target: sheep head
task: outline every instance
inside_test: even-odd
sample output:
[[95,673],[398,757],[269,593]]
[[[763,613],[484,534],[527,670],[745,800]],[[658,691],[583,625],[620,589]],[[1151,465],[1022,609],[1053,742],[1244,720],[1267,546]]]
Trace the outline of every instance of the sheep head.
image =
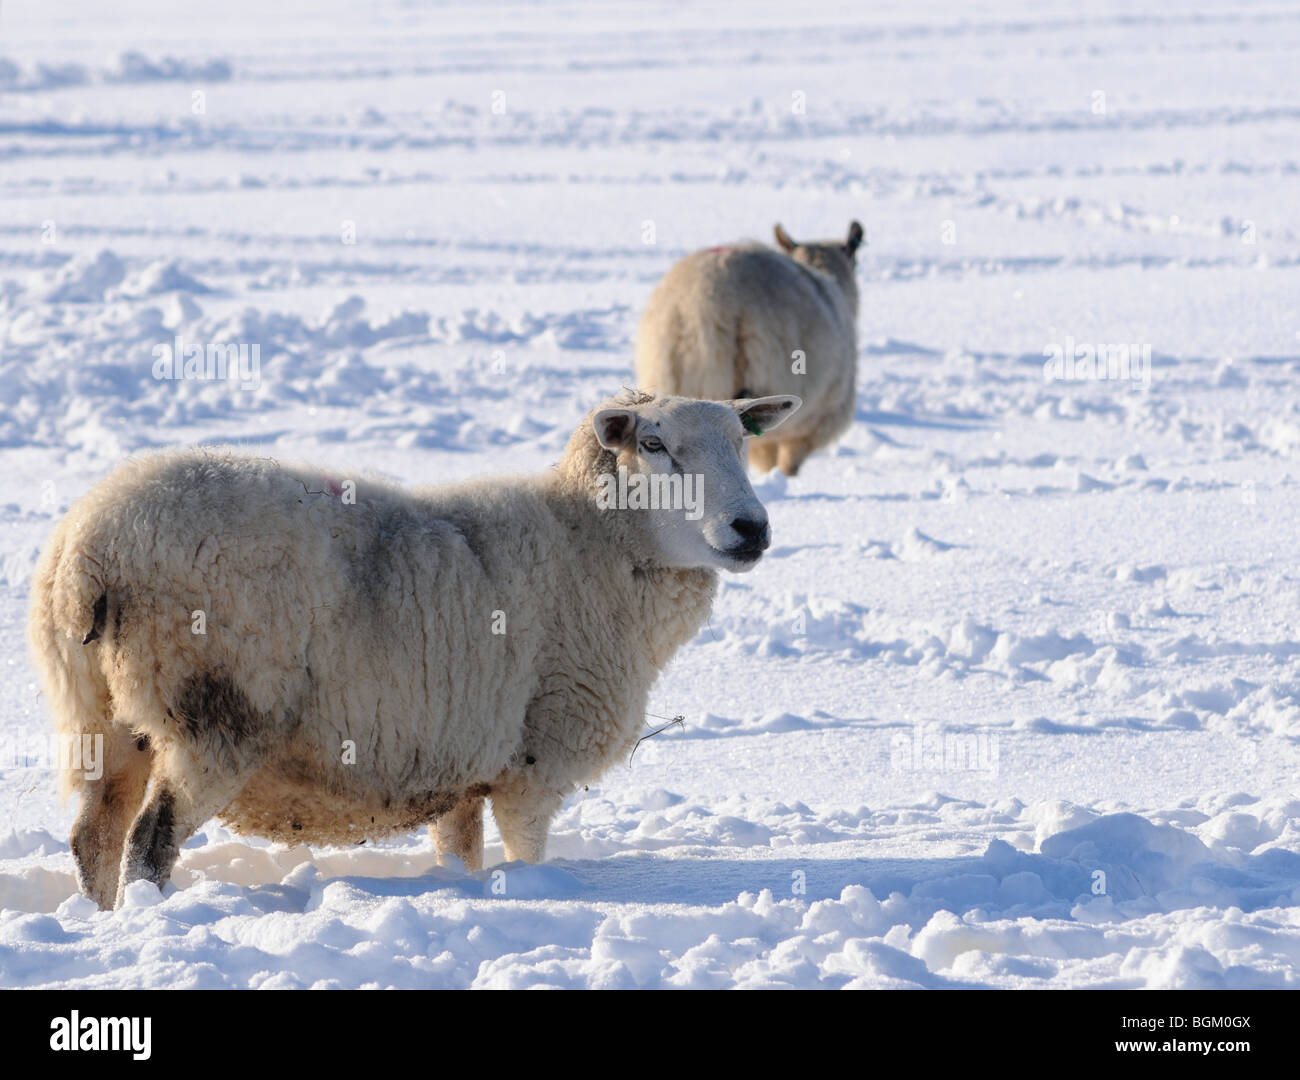
[[631,392],[612,400],[591,414],[588,429],[601,450],[599,466],[588,478],[597,505],[606,515],[623,515],[657,566],[682,569],[708,568],[744,572],[754,567],[770,544],[768,518],[748,479],[744,440],[777,428],[803,404],[798,396],[784,395],[718,402]]
[[799,243],[793,240],[779,223],[774,226],[774,236],[779,247],[794,260],[826,273],[840,284],[851,304],[856,315],[858,296],[855,278],[856,253],[864,241],[865,235],[862,225],[854,219],[850,225],[846,239]]

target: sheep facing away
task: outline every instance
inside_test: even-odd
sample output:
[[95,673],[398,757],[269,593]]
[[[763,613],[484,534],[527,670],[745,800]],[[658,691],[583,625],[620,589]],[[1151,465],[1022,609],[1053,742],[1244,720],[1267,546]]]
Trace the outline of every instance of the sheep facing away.
[[[239,831],[289,842],[348,843],[429,824],[439,852],[481,867],[483,799],[490,798],[509,860],[541,861],[550,822],[565,795],[628,753],[642,726],[649,687],[675,651],[696,633],[710,609],[718,571],[752,569],[771,540],[765,512],[743,467],[746,424],[774,429],[800,405],[791,395],[718,403],[632,392],[606,403],[577,428],[558,467],[540,476],[479,481],[410,492],[378,482],[334,482],[314,470],[232,453],[177,450],[126,462],[75,504],[57,527],[36,569],[30,627],[34,655],[61,734],[104,736],[102,779],[65,770],[64,787],[81,798],[70,841],[81,888],[104,908],[120,902],[125,885],[142,878],[163,886],[186,839],[215,815]],[[694,516],[670,505],[635,511],[608,505],[606,476],[625,469],[632,478],[692,473],[702,484],[702,502]]]
[[864,236],[860,223],[853,221],[846,240],[796,244],[778,224],[774,232],[781,251],[756,243],[700,250],[676,262],[653,291],[642,318],[636,348],[637,380],[643,389],[698,398],[720,400],[786,393],[799,395],[805,403],[798,416],[778,434],[756,437],[749,445],[750,464],[763,473],[775,466],[793,476],[810,453],[835,441],[850,425],[855,404],[857,291],[854,259]]

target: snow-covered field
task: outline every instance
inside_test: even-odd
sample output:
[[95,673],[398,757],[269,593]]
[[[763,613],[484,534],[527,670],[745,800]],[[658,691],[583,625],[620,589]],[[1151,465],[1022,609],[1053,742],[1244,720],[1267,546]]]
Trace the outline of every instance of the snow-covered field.
[[[988,4],[684,4],[162,3],[7,0],[0,21],[0,728],[0,985],[122,987],[1293,987],[1300,984],[1300,325],[1300,10],[1279,2]],[[427,835],[352,849],[285,849],[208,826],[185,848],[171,888],[133,885],[125,909],[105,914],[77,894],[52,772],[32,747],[50,725],[26,651],[24,624],[35,555],[61,512],[124,455],[176,443],[224,441],[421,482],[550,465],[584,411],[630,380],[637,316],[657,278],[686,251],[786,227],[796,237],[841,236],[852,217],[866,224],[857,423],[836,450],[811,459],[798,479],[761,481],[776,540],[757,571],[727,581],[710,621],[653,690],[647,726],[686,717],[564,806],[546,865],[470,874],[437,869]],[[256,385],[155,379],[153,346],[182,341],[258,346]],[[1047,381],[1044,350],[1084,343],[1149,345],[1148,379]],[[502,854],[489,825],[488,866]]]

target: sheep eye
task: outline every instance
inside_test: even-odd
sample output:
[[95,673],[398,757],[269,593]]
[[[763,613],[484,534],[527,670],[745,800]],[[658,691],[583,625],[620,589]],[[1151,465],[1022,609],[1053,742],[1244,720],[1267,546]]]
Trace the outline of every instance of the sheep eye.
[[663,442],[659,439],[655,437],[648,437],[642,441],[641,446],[644,451],[651,453],[655,453],[662,452],[665,448]]

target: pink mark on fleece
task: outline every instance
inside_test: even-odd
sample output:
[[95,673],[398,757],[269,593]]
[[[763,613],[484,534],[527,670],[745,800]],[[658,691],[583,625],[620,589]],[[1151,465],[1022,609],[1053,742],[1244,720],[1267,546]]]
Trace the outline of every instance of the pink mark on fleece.
[[341,484],[333,478],[322,473],[322,478],[329,492],[333,495],[340,496],[343,491]]
[[721,253],[730,250],[729,246],[716,246],[705,249],[711,253]]

